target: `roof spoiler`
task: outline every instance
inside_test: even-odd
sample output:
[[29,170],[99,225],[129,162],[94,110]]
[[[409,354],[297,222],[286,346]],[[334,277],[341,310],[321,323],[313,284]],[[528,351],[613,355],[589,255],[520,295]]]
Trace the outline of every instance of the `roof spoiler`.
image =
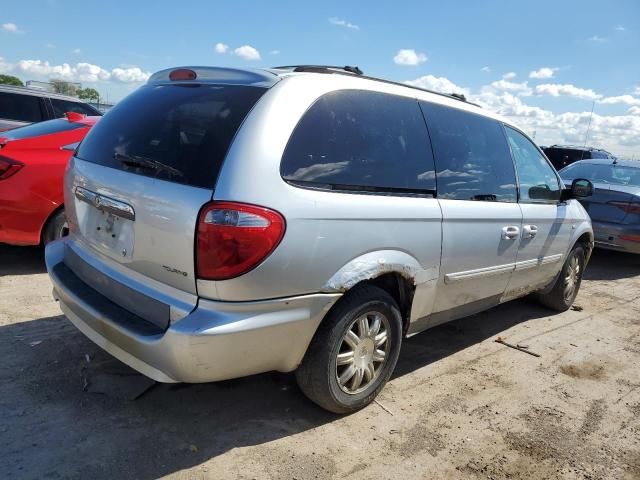
[[78,122],[86,118],[86,116],[87,115],[76,112],[70,111],[65,113],[66,119],[70,122]]

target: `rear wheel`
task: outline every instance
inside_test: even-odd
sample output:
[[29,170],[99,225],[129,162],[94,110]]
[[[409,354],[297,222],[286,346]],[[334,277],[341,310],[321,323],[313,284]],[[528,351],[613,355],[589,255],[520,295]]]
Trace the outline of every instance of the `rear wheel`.
[[360,409],[372,402],[387,382],[396,364],[401,346],[402,322],[400,311],[394,299],[382,289],[368,285],[356,288],[341,299],[324,320],[315,335],[296,374],[298,384],[307,397],[322,407],[335,413],[347,413]]
[[62,237],[68,235],[68,225],[64,214],[64,210],[60,209],[50,217],[43,231],[42,238],[42,243],[45,245]]
[[566,259],[560,274],[551,290],[547,293],[537,295],[538,300],[544,305],[550,308],[561,312],[569,309],[573,303],[578,293],[581,283],[585,262],[585,254],[582,245],[576,245],[569,254]]

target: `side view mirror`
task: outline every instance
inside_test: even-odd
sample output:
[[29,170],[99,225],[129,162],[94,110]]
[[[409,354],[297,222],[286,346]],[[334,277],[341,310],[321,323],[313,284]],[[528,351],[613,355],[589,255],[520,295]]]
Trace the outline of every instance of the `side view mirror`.
[[588,197],[592,195],[594,187],[592,182],[590,180],[582,178],[577,178],[572,181],[571,187],[563,190],[562,195],[562,200],[564,201],[573,198],[578,199]]
[[589,179],[578,178],[573,180],[571,187],[571,193],[574,198],[583,198],[591,196],[594,188],[593,184]]

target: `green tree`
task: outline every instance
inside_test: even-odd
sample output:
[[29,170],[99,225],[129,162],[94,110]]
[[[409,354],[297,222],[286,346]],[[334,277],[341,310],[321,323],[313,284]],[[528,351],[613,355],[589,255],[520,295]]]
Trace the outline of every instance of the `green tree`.
[[81,99],[89,101],[98,102],[100,98],[100,94],[99,93],[96,89],[90,88],[86,88],[82,89],[79,89],[77,92],[78,97]]
[[0,84],[12,85],[17,86],[23,86],[23,82],[18,78],[14,76],[8,75],[0,75]]
[[77,96],[78,89],[76,85],[66,81],[54,79],[50,80],[50,82],[53,87],[55,92],[61,94],[73,96]]

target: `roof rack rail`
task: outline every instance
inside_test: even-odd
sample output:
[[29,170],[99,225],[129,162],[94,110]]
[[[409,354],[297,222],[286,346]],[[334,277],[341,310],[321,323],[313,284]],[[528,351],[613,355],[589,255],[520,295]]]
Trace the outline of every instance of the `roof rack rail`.
[[434,94],[457,100],[482,108],[480,105],[467,100],[464,94],[458,93],[443,93],[395,81],[364,75],[363,71],[358,67],[346,66],[307,65],[306,65],[292,65],[288,66],[283,66],[273,67],[273,69],[290,70],[294,72],[307,72],[322,73],[345,74],[345,72],[356,75],[361,78],[405,87],[423,91]]
[[348,72],[352,74],[359,75],[363,75],[363,71],[359,67],[355,66],[340,66],[318,65],[292,65],[290,66],[284,66],[272,67],[275,69],[289,69],[295,72],[308,72],[325,73],[329,71],[335,70]]

